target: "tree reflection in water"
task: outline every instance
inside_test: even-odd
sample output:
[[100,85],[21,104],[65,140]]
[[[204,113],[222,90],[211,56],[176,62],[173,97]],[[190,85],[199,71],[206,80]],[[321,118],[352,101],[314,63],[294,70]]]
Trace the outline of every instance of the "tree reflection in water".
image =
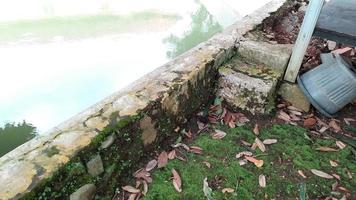
[[183,33],[183,37],[178,37],[174,35],[171,35],[163,40],[164,43],[169,43],[172,47],[166,53],[168,58],[172,59],[180,55],[200,43],[209,39],[215,34],[223,29],[221,25],[213,19],[213,17],[208,11],[204,5],[200,4],[200,8],[191,16],[192,20],[191,25],[191,29]]
[[14,123],[6,123],[4,127],[5,128],[0,127],[0,157],[4,155],[22,144],[35,137],[36,133],[36,128],[31,124],[27,123],[24,121],[21,123],[16,124]]

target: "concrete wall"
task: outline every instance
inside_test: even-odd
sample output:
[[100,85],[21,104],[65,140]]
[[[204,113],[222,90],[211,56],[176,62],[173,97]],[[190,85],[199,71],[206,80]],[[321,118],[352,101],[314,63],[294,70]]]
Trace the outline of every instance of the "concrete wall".
[[[118,181],[123,178],[122,174],[146,157],[153,149],[164,148],[165,141],[177,136],[173,130],[178,126],[185,123],[187,118],[203,103],[207,101],[207,97],[211,95],[216,78],[218,67],[234,55],[243,35],[262,22],[270,13],[275,11],[283,4],[285,0],[273,0],[249,16],[245,17],[224,31],[161,67],[146,75],[128,87],[112,95],[74,117],[54,128],[44,136],[37,137],[0,158],[0,200],[25,198],[30,199],[62,199],[66,198],[84,184],[92,183],[96,185],[98,193],[103,196],[108,195]],[[130,156],[136,159],[130,160]],[[131,152],[136,152],[132,156]]]

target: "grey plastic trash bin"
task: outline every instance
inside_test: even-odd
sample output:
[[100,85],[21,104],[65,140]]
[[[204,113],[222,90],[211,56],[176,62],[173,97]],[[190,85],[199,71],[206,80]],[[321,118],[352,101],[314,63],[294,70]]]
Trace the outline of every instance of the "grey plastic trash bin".
[[356,99],[356,74],[351,69],[352,66],[345,62],[343,58],[339,55],[335,55],[335,61],[333,62],[324,63],[313,69],[305,73],[297,78],[299,86],[313,106],[326,116],[330,117],[354,99]]

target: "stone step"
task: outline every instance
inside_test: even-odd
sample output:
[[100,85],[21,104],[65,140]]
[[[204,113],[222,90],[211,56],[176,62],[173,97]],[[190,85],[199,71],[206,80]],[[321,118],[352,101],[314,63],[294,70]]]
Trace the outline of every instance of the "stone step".
[[238,54],[245,58],[254,62],[266,65],[266,66],[277,70],[281,72],[281,76],[283,75],[289,61],[292,52],[293,44],[274,44],[262,41],[258,41],[250,39],[245,40],[240,42],[240,45],[238,49]]
[[219,86],[217,95],[223,98],[230,107],[236,110],[242,109],[250,112],[253,114],[261,113],[259,114],[269,113],[275,106],[276,89],[279,81],[282,79],[292,51],[292,45],[271,44],[267,42],[251,40],[249,39],[240,42],[237,55],[232,58],[229,62],[219,69]]
[[275,103],[275,92],[278,81],[281,75],[281,73],[277,70],[269,68],[264,65],[251,63],[238,56],[236,56],[223,67],[218,70],[220,75],[219,80],[218,96],[222,97],[228,105],[234,109],[240,109],[249,111],[254,114],[259,113],[269,113],[274,107]]

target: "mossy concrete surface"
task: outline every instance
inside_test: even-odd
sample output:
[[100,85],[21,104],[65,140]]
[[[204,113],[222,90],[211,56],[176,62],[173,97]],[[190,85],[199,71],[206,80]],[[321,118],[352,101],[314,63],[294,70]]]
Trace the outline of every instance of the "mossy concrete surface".
[[248,111],[254,114],[261,113],[269,113],[274,108],[275,102],[275,93],[278,82],[282,74],[281,71],[247,59],[236,54],[232,59],[219,69],[219,83],[217,95],[223,98],[230,107],[234,109],[240,109]]
[[[148,193],[143,200],[206,200],[203,191],[203,181],[206,176],[209,184],[213,191],[212,195],[215,200],[230,199],[230,200],[241,199],[303,199],[314,199],[331,196],[340,199],[344,195],[341,190],[332,191],[332,185],[337,182],[339,186],[351,191],[351,199],[356,199],[356,183],[355,179],[356,165],[352,157],[351,148],[347,147],[336,152],[320,152],[315,149],[321,146],[335,146],[335,139],[317,139],[311,140],[307,136],[307,131],[300,127],[288,125],[273,125],[272,127],[261,130],[258,137],[262,140],[267,139],[278,139],[277,143],[267,146],[267,152],[261,152],[258,148],[254,151],[241,144],[241,140],[253,143],[256,137],[252,131],[252,127],[247,126],[230,129],[226,127],[216,127],[227,132],[227,136],[220,140],[211,139],[210,132],[203,133],[191,144],[203,148],[203,155],[187,154],[188,161],[184,162],[177,159],[169,162],[166,168],[157,170],[152,174],[153,182],[150,186]],[[234,155],[243,151],[252,151],[256,158],[264,161],[264,165],[260,169],[251,163],[241,166]],[[178,193],[174,188],[171,179],[172,175],[171,171],[172,167],[179,172],[182,180],[182,192]],[[341,180],[321,178],[311,173],[310,169],[318,169],[330,174],[338,174]],[[262,173],[266,178],[266,188],[259,187],[259,177]],[[235,192],[222,194],[222,188],[232,188]],[[330,160],[336,161],[339,165],[333,168],[330,164]],[[306,179],[298,174],[298,170],[304,171]],[[212,165],[209,169],[204,162],[208,162]],[[306,194],[300,189],[306,187]]]

